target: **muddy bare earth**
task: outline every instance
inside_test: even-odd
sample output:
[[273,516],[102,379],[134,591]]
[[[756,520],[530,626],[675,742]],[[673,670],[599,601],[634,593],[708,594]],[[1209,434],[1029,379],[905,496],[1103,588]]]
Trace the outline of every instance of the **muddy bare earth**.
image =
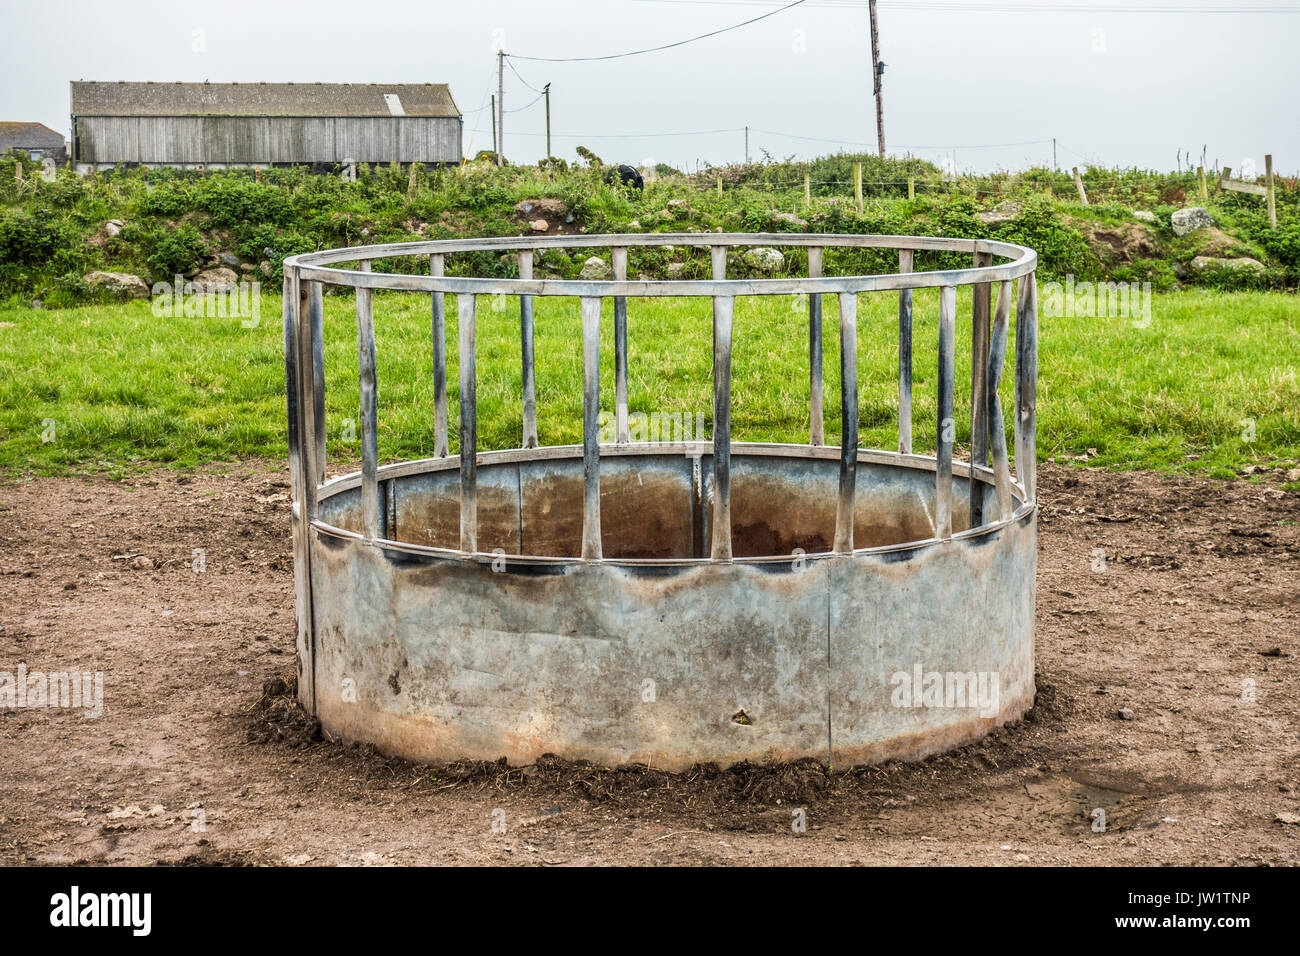
[[[1039,698],[1029,718],[972,747],[917,763],[829,772],[814,762],[775,767],[700,768],[675,776],[638,766],[609,770],[544,758],[531,768],[479,763],[425,768],[325,740],[292,702],[293,614],[286,475],[277,463],[253,463],[192,474],[160,472],[124,483],[100,479],[32,479],[0,484],[0,670],[103,672],[103,716],[50,707],[0,708],[0,863],[452,864],[1294,864],[1300,861],[1300,496],[1275,480],[1227,482],[1047,466],[1042,471],[1037,637]],[[807,832],[792,826],[802,809]]]

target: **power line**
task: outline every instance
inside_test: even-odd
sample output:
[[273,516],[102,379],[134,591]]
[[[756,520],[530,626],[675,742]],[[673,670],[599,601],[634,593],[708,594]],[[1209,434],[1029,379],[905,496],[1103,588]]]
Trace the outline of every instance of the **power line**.
[[518,79],[529,89],[537,93],[543,93],[543,90],[533,86],[525,80],[522,76],[509,60],[509,55],[507,55],[507,64]]
[[543,57],[508,54],[509,58],[542,62],[585,62],[610,60],[671,49],[744,27],[776,15],[806,2],[808,0],[794,0],[777,9],[739,23],[685,39],[649,48],[608,55],[577,57]]
[[[1162,5],[1146,3],[1116,3],[1088,4],[1073,2],[1035,2],[1017,3],[1006,0],[971,0],[965,3],[954,0],[880,0],[880,5],[889,9],[926,12],[969,12],[1066,13],[1205,14],[1285,14],[1300,13],[1300,6],[1292,4],[1266,4],[1204,6],[1181,3],[1174,5]],[[644,2],[731,6],[763,6],[776,0],[638,0]],[[824,8],[859,9],[866,7],[868,0],[812,0],[808,6]]]
[[545,93],[539,91],[539,95],[532,100],[527,105],[513,109],[505,110],[506,113],[516,113],[525,111],[529,109],[541,100],[545,95]]

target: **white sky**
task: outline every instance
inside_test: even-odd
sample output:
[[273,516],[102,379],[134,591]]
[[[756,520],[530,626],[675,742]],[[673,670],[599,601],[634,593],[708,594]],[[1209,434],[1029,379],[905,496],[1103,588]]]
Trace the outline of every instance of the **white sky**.
[[[891,154],[912,153],[937,162],[952,155],[959,169],[1019,168],[1052,162],[1052,137],[1057,137],[1059,166],[1106,164],[1173,170],[1179,149],[1237,169],[1271,151],[1280,173],[1299,171],[1300,0],[1136,0],[1141,8],[1166,7],[1159,13],[1116,12],[1127,4],[1114,0],[879,0],[887,143]],[[68,135],[69,80],[412,82],[448,82],[465,117],[465,151],[491,146],[487,97],[496,87],[494,44],[502,36],[507,53],[544,56],[600,56],[674,41],[748,19],[782,5],[769,0],[422,0],[317,0],[313,2],[149,0],[0,0],[0,119],[41,122]],[[866,0],[813,0],[736,31],[664,52],[596,63],[514,63],[533,87],[552,82],[553,152],[570,160],[580,142],[614,162],[664,161],[683,168],[742,159],[744,132],[627,136],[750,127],[750,156],[809,156],[875,145]],[[512,161],[534,161],[544,154],[544,114],[541,102],[506,117],[505,150]],[[506,109],[527,106],[537,96],[506,70]],[[1233,9],[1225,14],[1186,12],[1199,8]],[[978,146],[1048,140],[994,149]],[[1264,6],[1292,12],[1248,13]],[[805,141],[758,130],[818,138]]]

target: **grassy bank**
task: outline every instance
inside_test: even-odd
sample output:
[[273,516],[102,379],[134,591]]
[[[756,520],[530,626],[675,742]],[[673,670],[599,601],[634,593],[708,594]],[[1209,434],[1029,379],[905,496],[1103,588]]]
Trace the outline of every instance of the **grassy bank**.
[[[93,273],[119,272],[147,285],[215,269],[275,288],[284,256],[319,249],[379,242],[535,234],[538,215],[547,221],[544,234],[708,231],[865,233],[995,238],[1030,246],[1039,253],[1042,278],[1149,280],[1160,290],[1194,286],[1222,289],[1294,290],[1300,281],[1300,190],[1294,180],[1278,180],[1278,229],[1270,229],[1259,197],[1220,191],[1211,174],[1205,199],[1193,174],[1088,168],[1084,176],[1090,204],[1082,204],[1069,173],[1044,169],[950,178],[923,161],[840,155],[800,163],[768,161],[685,174],[664,168],[640,192],[604,183],[601,166],[498,167],[480,162],[444,169],[363,167],[356,183],[299,168],[197,172],[171,169],[123,169],[80,178],[67,168],[46,183],[33,163],[19,176],[15,158],[0,159],[0,298],[58,308],[109,300]],[[644,259],[638,270],[651,278],[708,273],[707,255],[693,257],[680,249]],[[485,253],[451,257],[449,273],[513,276],[514,261]],[[587,255],[553,250],[538,264],[538,276],[574,277]],[[1170,217],[1189,204],[1207,206],[1216,224],[1179,237]],[[826,267],[853,273],[889,268],[890,263],[865,253],[843,253]],[[377,262],[379,271],[410,271],[418,261]],[[805,261],[790,254],[777,274],[798,274]],[[862,203],[854,199],[854,167],[863,164]]]
[[[0,468],[12,473],[127,472],[155,461],[181,468],[250,456],[280,458],[286,455],[283,357],[278,298],[265,296],[256,328],[228,318],[155,318],[146,302],[52,310],[0,307]],[[1156,295],[1149,328],[1134,328],[1131,319],[1041,316],[1039,451],[1044,458],[1086,456],[1096,465],[1233,475],[1248,463],[1295,465],[1300,456],[1300,306],[1291,294],[1195,290]],[[736,317],[734,434],[738,440],[807,441],[806,305],[792,296],[738,300]],[[630,404],[633,412],[711,416],[710,318],[706,303],[647,299],[630,301]],[[431,455],[434,437],[428,301],[420,296],[380,293],[376,300],[382,458]],[[538,420],[543,444],[581,441],[580,325],[576,300],[537,300]],[[485,298],[478,315],[480,440],[483,449],[518,446],[521,423],[517,302],[496,313]],[[896,296],[863,295],[859,305],[860,410],[863,446],[892,448],[896,440]],[[331,460],[356,459],[360,443],[346,439],[358,416],[355,315],[350,297],[326,297],[327,426]],[[933,446],[937,295],[916,293],[916,443],[919,452]],[[835,301],[828,298],[825,351],[827,437],[839,434],[838,349]],[[612,316],[602,323],[602,407],[613,410]],[[969,292],[959,297],[958,383],[969,379]],[[456,422],[456,311],[448,301],[450,416]],[[958,441],[969,441],[969,396],[958,393]],[[1010,371],[1003,400],[1011,407]]]

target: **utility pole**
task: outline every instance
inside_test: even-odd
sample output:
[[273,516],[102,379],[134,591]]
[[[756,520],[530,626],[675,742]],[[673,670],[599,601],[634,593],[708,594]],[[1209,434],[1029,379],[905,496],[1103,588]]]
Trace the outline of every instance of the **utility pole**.
[[498,90],[496,103],[497,115],[497,167],[503,166],[504,128],[504,50],[499,50],[498,55]]
[[744,129],[744,133],[745,137],[744,142],[744,161],[747,166],[749,163],[749,132],[747,124]]
[[1052,140],[1053,146],[1053,164],[1054,170],[1058,170],[1059,168],[1057,161],[1057,142],[1054,136]]
[[551,84],[548,82],[544,87],[543,92],[545,99],[546,125],[546,152],[548,160],[553,155],[551,151],[551,130],[549,89]]
[[496,96],[492,93],[490,111],[491,115],[492,133],[492,149],[493,153],[497,153],[497,125],[496,102]]
[[880,62],[879,55],[876,0],[869,0],[870,35],[871,43],[873,81],[876,106],[876,112],[878,139],[878,149],[880,158],[885,158],[886,152],[883,117],[883,109],[881,80],[884,64]]

